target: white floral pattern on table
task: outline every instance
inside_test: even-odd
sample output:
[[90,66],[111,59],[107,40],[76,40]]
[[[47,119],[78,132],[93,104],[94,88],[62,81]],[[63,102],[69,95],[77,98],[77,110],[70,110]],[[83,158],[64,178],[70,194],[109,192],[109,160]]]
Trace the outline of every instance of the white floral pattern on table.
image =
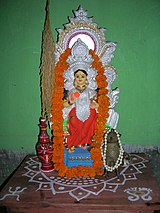
[[149,188],[143,187],[131,187],[133,188],[129,188],[123,191],[126,192],[128,195],[129,193],[128,200],[133,201],[139,201],[137,200],[141,199],[145,201],[149,201],[152,200],[152,196],[151,198],[150,193],[153,191]]
[[26,189],[28,188],[26,187],[22,188],[19,186],[18,186],[14,189],[16,190],[12,190],[13,187],[9,187],[8,193],[9,191],[9,193],[4,195],[4,196],[0,198],[0,200],[3,200],[7,197],[12,196],[16,196],[16,200],[19,201],[20,201],[20,193],[21,193]]
[[78,201],[79,201],[91,195],[97,195],[104,191],[116,192],[119,186],[125,185],[126,181],[134,180],[138,179],[136,175],[142,173],[141,169],[145,168],[146,167],[145,163],[149,161],[136,154],[132,154],[131,156],[132,160],[132,164],[121,168],[119,180],[117,177],[115,173],[113,172],[111,177],[104,178],[104,177],[93,178],[87,177],[79,177],[73,178],[61,177],[57,176],[56,172],[45,173],[40,170],[41,164],[41,163],[37,161],[37,157],[33,157],[25,163],[29,164],[24,168],[28,171],[23,175],[28,177],[29,178],[29,182],[33,182],[38,184],[36,191],[41,190],[50,190],[52,193],[54,195],[62,193],[66,193]]

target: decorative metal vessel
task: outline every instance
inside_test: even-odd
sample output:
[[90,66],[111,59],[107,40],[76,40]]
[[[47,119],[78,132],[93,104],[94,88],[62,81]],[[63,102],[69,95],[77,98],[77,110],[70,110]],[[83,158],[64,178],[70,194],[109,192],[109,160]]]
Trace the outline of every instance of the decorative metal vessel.
[[54,170],[52,159],[53,153],[52,142],[50,140],[49,136],[47,132],[47,127],[46,122],[44,118],[41,118],[40,121],[40,130],[39,139],[37,145],[37,154],[39,159],[41,163],[41,170],[45,172],[49,172]]

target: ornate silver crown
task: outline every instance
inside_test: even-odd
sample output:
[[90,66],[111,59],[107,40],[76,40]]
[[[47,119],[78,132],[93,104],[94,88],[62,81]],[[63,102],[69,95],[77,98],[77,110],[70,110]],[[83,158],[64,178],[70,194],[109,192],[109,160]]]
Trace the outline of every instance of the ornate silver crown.
[[78,10],[74,11],[75,17],[73,18],[69,17],[70,22],[64,25],[64,29],[57,29],[58,33],[58,42],[56,45],[56,54],[55,52],[56,58],[56,63],[58,60],[60,55],[64,52],[67,47],[71,48],[78,39],[79,38],[87,45],[89,49],[93,49],[95,52],[99,57],[104,65],[108,65],[108,64],[111,60],[113,56],[113,54],[116,48],[116,43],[112,42],[107,42],[105,38],[105,33],[104,35],[105,29],[103,28],[99,28],[96,23],[93,22],[92,18],[88,18],[87,16],[88,14],[86,10],[85,10],[80,6]]
[[97,76],[97,71],[93,68],[91,68],[91,63],[92,65],[93,60],[92,56],[89,54],[89,50],[87,45],[79,39],[74,43],[71,50],[71,54],[68,58],[67,61],[69,65],[69,69],[68,69],[64,71],[64,76],[65,80],[64,87],[66,90],[70,90],[73,89],[74,85],[73,86],[74,78],[74,72],[79,69],[85,70],[86,71],[88,75],[87,74],[88,83],[89,83],[88,87],[94,90],[97,88],[97,84],[95,80],[96,74]]

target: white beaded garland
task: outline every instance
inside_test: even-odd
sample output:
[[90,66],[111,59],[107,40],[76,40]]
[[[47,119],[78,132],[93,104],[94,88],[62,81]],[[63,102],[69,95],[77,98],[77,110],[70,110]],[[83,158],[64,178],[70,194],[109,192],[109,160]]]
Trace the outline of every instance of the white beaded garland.
[[[107,131],[104,137],[104,142],[102,142],[101,147],[101,153],[103,161],[104,166],[106,169],[106,170],[111,172],[118,168],[122,163],[123,162],[123,158],[124,150],[120,141],[120,137],[118,132],[115,130],[114,130],[117,135],[118,138],[119,148],[120,146],[119,155],[116,162],[114,166],[108,166],[106,163],[106,159],[107,143],[107,137],[108,135],[111,131],[111,129]],[[104,145],[104,150],[103,148]]]

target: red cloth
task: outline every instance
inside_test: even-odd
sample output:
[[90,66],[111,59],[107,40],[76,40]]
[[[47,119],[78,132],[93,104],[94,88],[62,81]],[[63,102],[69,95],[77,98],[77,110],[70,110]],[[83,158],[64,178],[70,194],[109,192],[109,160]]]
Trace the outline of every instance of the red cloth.
[[70,135],[66,136],[67,140],[67,147],[76,146],[78,146],[86,144],[91,144],[92,140],[91,142],[92,135],[93,136],[96,124],[97,113],[95,109],[90,109],[90,117],[86,120],[83,122],[79,120],[76,116],[76,109],[74,108],[70,111],[69,116],[69,120],[68,125],[69,123],[69,129]]

